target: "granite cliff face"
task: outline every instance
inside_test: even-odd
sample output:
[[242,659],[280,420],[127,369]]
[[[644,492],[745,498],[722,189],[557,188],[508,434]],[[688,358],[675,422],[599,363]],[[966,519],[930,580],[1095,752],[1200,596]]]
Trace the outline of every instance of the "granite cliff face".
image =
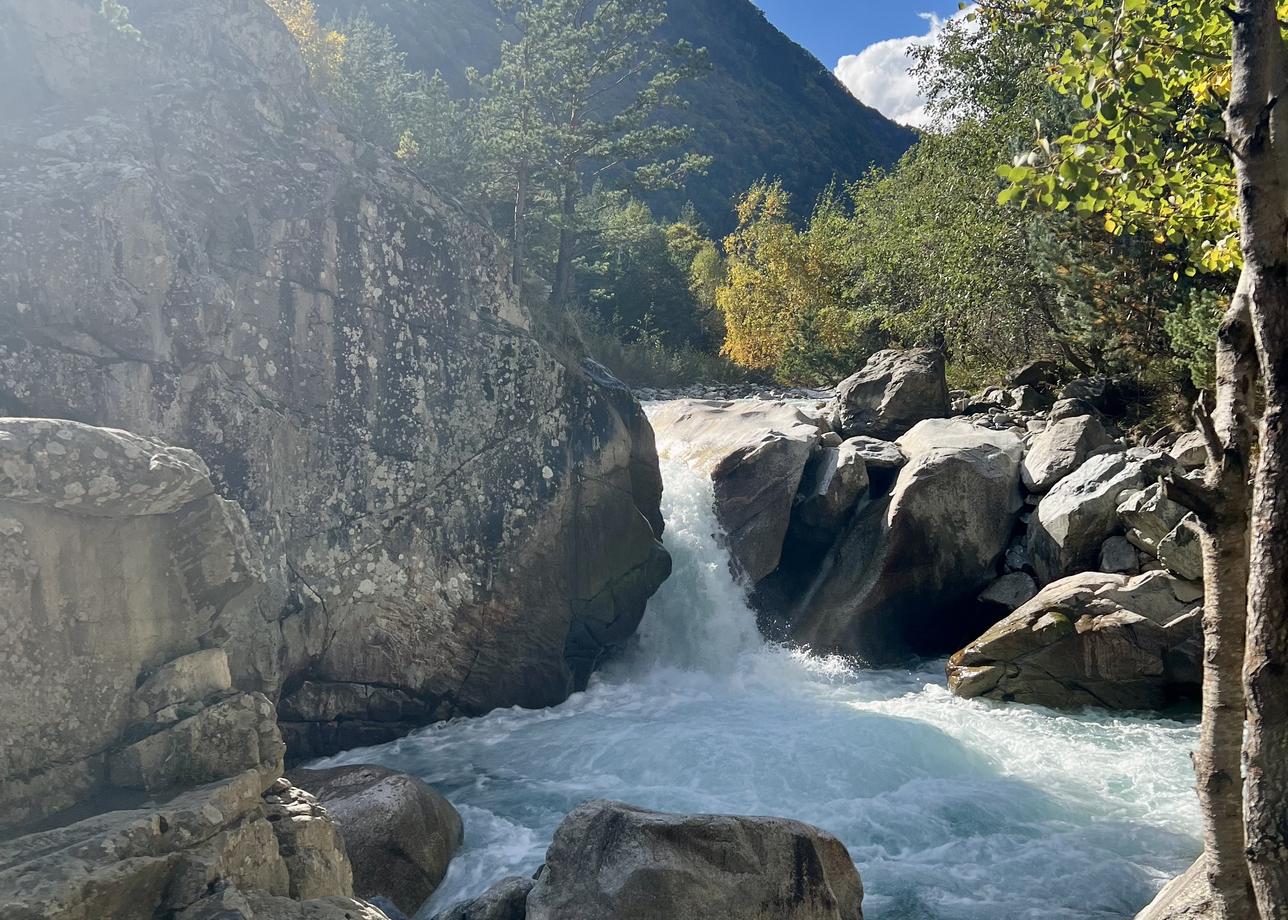
[[119,32],[80,0],[0,0],[0,323],[0,414],[58,418],[123,429],[190,449],[206,461],[218,495],[241,504],[266,562],[253,616],[212,624],[203,641],[226,649],[236,687],[277,699],[283,734],[296,753],[318,753],[386,739],[434,719],[514,704],[537,706],[559,702],[613,645],[630,636],[670,562],[659,541],[661,484],[650,428],[632,395],[595,366],[541,343],[504,277],[494,236],[380,152],[345,136],[313,96],[292,39],[261,0],[135,0],[129,7],[141,41]]

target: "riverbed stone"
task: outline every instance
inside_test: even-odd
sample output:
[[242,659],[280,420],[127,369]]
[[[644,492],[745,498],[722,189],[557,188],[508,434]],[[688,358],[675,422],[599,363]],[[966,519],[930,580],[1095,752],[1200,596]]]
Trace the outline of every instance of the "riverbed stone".
[[945,374],[943,354],[930,348],[905,351],[889,350],[875,353],[860,371],[838,384],[836,396],[829,410],[830,426],[845,437],[867,436],[888,440],[896,439],[924,419],[947,417],[952,413]]
[[778,920],[861,920],[863,891],[859,875],[844,845],[835,837],[807,824],[782,818],[669,814],[654,812],[615,802],[595,801],[582,805],[569,814],[557,830],[535,884],[527,896],[525,920],[673,920],[677,918],[774,918]]
[[337,824],[353,867],[353,891],[360,897],[385,896],[409,916],[415,913],[441,882],[452,858],[462,841],[463,823],[455,808],[421,779],[369,764],[314,770],[298,770],[290,774],[291,781],[315,795]]
[[716,513],[735,565],[751,583],[758,582],[775,570],[779,564],[794,504],[804,473],[822,434],[817,422],[797,407],[786,403],[754,401],[721,402],[684,400],[670,402],[654,410],[651,417],[656,431],[667,440],[674,455],[712,477]]
[[916,426],[898,442],[909,461],[899,472],[892,494],[867,506],[851,521],[824,562],[814,587],[789,614],[791,638],[818,651],[854,655],[872,665],[894,664],[915,653],[931,653],[942,644],[963,643],[982,625],[969,615],[976,595],[994,579],[1022,509],[1019,466],[1024,447],[1014,434],[986,429],[961,420],[928,420]]
[[955,694],[1063,708],[1089,706],[1131,710],[1159,708],[1173,696],[1196,693],[1201,675],[1201,602],[1195,599],[1190,586],[1161,571],[1133,577],[1092,572],[1071,576],[1047,586],[1038,595],[951,658],[948,665],[949,687]]
[[1083,464],[1091,452],[1110,443],[1111,439],[1101,422],[1093,416],[1085,415],[1056,421],[1040,433],[1032,442],[1023,461],[1022,470],[1024,485],[1030,492],[1043,493]]

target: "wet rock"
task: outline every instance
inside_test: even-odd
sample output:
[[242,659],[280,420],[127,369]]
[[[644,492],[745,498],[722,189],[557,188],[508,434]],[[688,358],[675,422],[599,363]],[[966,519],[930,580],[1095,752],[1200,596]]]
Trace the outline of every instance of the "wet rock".
[[898,442],[908,458],[889,497],[868,506],[848,526],[825,561],[815,585],[790,614],[792,638],[817,650],[855,655],[873,665],[898,662],[916,651],[930,653],[941,643],[964,642],[979,625],[966,614],[976,596],[994,577],[1020,513],[1019,464],[1023,446],[1013,434],[987,430],[956,419],[922,422]]
[[1206,875],[1206,862],[1201,856],[1188,870],[1168,883],[1148,906],[1135,916],[1135,920],[1211,920],[1216,916],[1215,909]]
[[861,920],[863,890],[859,875],[843,844],[833,836],[811,826],[782,818],[663,814],[613,802],[596,801],[581,806],[568,815],[555,834],[544,865],[526,900],[526,920],[671,920],[675,918],[772,917],[776,920]]
[[477,898],[435,916],[432,920],[526,920],[527,897],[536,883],[532,878],[510,877],[498,882]]
[[1174,696],[1197,691],[1199,673],[1196,664],[1201,651],[1200,609],[1190,586],[1161,571],[1132,578],[1102,573],[1085,573],[1057,581],[951,658],[948,667],[949,687],[955,694],[1064,708],[1088,705],[1117,709],[1157,709]]
[[935,350],[922,349],[907,351],[883,351],[871,356],[864,368],[838,385],[836,398],[829,409],[831,428],[848,438],[862,435],[889,440],[900,436],[924,419],[948,417],[951,412],[942,354]]
[[838,447],[825,447],[809,462],[793,514],[791,529],[793,533],[799,532],[812,541],[830,545],[862,498],[866,497],[869,486],[869,474],[857,444],[847,442]]
[[1022,470],[1024,485],[1030,492],[1045,493],[1063,478],[1081,466],[1092,452],[1110,443],[1111,439],[1097,418],[1085,415],[1055,421],[1034,439],[1023,461]]
[[653,411],[653,424],[688,462],[709,473],[713,481],[716,513],[727,539],[733,561],[751,582],[758,582],[778,567],[794,504],[807,465],[822,434],[815,420],[789,404],[752,401],[728,402],[675,401]]
[[353,891],[360,897],[385,896],[406,914],[413,915],[438,886],[462,840],[463,824],[454,806],[422,781],[409,775],[374,766],[364,765],[315,770],[300,770],[290,774],[291,781],[312,793],[324,806],[338,826],[353,867]]

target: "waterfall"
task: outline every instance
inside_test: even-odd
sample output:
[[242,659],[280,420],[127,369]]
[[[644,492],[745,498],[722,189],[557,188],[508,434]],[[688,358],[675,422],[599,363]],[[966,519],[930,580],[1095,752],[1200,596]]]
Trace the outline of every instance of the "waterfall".
[[555,828],[567,811],[590,798],[610,798],[670,811],[784,815],[813,823],[841,837],[859,866],[867,892],[863,909],[868,920],[996,920],[1000,918],[1120,919],[1145,905],[1165,879],[1185,869],[1200,849],[1188,753],[1198,736],[1194,723],[1099,712],[1067,713],[954,698],[944,687],[942,661],[914,670],[861,671],[838,659],[817,657],[764,642],[717,533],[710,480],[674,458],[662,442],[667,547],[674,557],[674,574],[651,603],[632,647],[564,705],[541,711],[506,710],[429,727],[394,743],[332,757],[325,765],[370,762],[417,774],[449,796],[465,818],[466,841],[439,890],[417,917],[425,918],[509,875],[534,872]]

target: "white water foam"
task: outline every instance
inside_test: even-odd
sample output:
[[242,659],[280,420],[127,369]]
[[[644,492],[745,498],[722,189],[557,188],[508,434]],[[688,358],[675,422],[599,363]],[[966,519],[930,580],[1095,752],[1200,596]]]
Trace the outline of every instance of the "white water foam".
[[450,797],[465,818],[465,843],[439,890],[418,916],[427,917],[511,874],[529,874],[539,866],[556,825],[570,809],[590,798],[611,798],[671,811],[783,815],[820,825],[845,841],[863,876],[868,920],[1085,920],[1129,917],[1147,902],[1166,878],[1183,870],[1200,851],[1188,753],[1198,737],[1194,723],[1093,712],[1066,715],[1032,707],[959,700],[946,692],[940,662],[919,671],[868,671],[764,643],[717,538],[710,482],[677,460],[664,458],[666,539],[676,570],[651,603],[635,645],[582,692],[558,707],[544,711],[502,710],[484,717],[431,726],[395,743],[333,757],[326,764],[371,762],[418,774]]

